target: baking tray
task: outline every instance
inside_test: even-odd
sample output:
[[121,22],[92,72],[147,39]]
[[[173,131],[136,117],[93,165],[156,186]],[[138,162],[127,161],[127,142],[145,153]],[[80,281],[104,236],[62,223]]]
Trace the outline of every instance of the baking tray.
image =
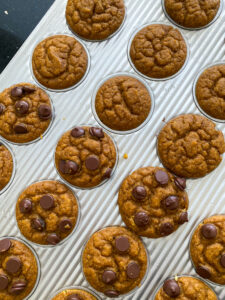
[[[225,14],[224,9],[216,22],[206,29],[194,31],[180,29],[187,39],[190,47],[190,57],[187,65],[180,75],[171,80],[158,82],[148,81],[155,98],[155,110],[151,119],[145,127],[136,133],[128,135],[113,135],[119,148],[119,161],[117,169],[112,179],[107,183],[98,188],[90,190],[75,190],[80,200],[82,215],[79,228],[67,242],[54,248],[45,248],[32,245],[39,255],[41,263],[41,280],[35,292],[30,299],[35,300],[46,300],[49,294],[64,287],[73,285],[90,287],[82,275],[80,258],[83,245],[91,234],[99,228],[114,224],[118,225],[123,224],[119,212],[117,204],[117,193],[122,180],[132,171],[143,166],[156,166],[160,165],[156,150],[156,137],[165,120],[182,113],[200,113],[194,104],[192,92],[192,85],[195,77],[199,70],[210,63],[224,60],[224,32]],[[56,115],[52,128],[40,141],[24,146],[11,145],[16,157],[17,169],[13,183],[7,191],[0,196],[0,214],[1,236],[10,235],[22,237],[17,228],[14,213],[15,204],[18,194],[32,182],[43,179],[60,179],[54,167],[53,156],[56,142],[61,135],[75,124],[97,124],[92,114],[91,107],[91,98],[96,85],[105,77],[111,74],[121,72],[128,72],[135,73],[129,63],[127,56],[127,46],[129,38],[136,28],[142,25],[156,21],[169,23],[163,12],[160,0],[125,0],[127,11],[126,20],[121,30],[113,37],[107,41],[93,43],[84,41],[91,55],[91,66],[89,74],[83,83],[76,88],[67,92],[59,93],[49,92],[55,108]],[[190,199],[189,222],[180,227],[176,232],[167,237],[158,239],[143,239],[150,254],[150,271],[144,284],[136,293],[122,299],[147,300],[152,299],[155,290],[163,279],[178,274],[187,274],[196,275],[189,258],[188,245],[192,230],[202,219],[215,213],[225,213],[225,158],[219,166],[214,172],[203,178],[196,180],[188,180],[188,194]],[[64,15],[67,0],[56,0],[53,5],[32,33],[0,76],[0,84],[1,90],[15,83],[22,82],[34,82],[29,67],[33,47],[41,38],[53,33],[63,33],[70,34]],[[225,300],[225,288],[212,285],[220,300]],[[225,125],[217,122],[217,127],[225,133]],[[124,153],[128,153],[128,159],[123,158]]]

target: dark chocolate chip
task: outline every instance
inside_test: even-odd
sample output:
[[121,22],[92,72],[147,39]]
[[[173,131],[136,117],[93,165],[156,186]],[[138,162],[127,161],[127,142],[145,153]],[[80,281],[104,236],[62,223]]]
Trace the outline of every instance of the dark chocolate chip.
[[183,190],[181,191],[185,190],[186,186],[186,179],[185,178],[175,177],[174,182],[177,187],[181,190]]
[[100,162],[98,157],[92,155],[92,156],[87,157],[85,161],[86,168],[89,170],[93,171],[99,168]]
[[47,195],[43,195],[40,199],[40,205],[44,210],[48,210],[53,208],[55,204],[55,200],[53,196],[49,194],[45,194]]
[[49,244],[54,245],[58,244],[60,242],[60,238],[56,235],[58,234],[53,233],[51,234],[49,234],[46,239],[46,240]]
[[161,224],[160,228],[160,232],[162,236],[166,236],[170,234],[174,231],[174,227],[173,224],[170,223],[170,222],[166,222],[162,224]]
[[3,253],[9,250],[11,246],[11,242],[10,239],[2,239],[0,242],[0,253]]
[[180,215],[179,219],[178,220],[178,224],[185,224],[183,223],[188,222],[188,213],[186,212],[182,212]]
[[166,294],[170,297],[175,298],[179,296],[180,294],[180,288],[178,284],[175,280],[171,279],[166,281],[165,281],[163,285],[163,289]]
[[82,298],[77,294],[72,294],[68,296],[67,296],[66,300],[81,300],[84,298]]
[[221,255],[220,262],[221,266],[225,268],[225,253]]
[[111,168],[107,168],[104,174],[103,175],[103,179],[107,179],[110,178],[112,171],[112,169]]
[[197,274],[198,274],[202,277],[208,279],[212,276],[211,275],[210,271],[207,267],[201,266],[197,267],[196,270]]
[[214,239],[217,235],[217,227],[213,224],[207,223],[209,224],[204,224],[201,228],[201,232],[203,236],[207,239]]
[[14,130],[16,134],[24,134],[28,132],[26,125],[23,123],[18,123],[20,124],[16,124],[14,127]]
[[159,170],[158,169],[155,173],[155,178],[158,183],[162,185],[164,185],[168,184],[169,180],[169,176],[168,175],[165,171]]
[[14,97],[22,97],[23,95],[23,88],[21,87],[14,87],[11,91],[11,96]]
[[64,174],[74,175],[78,170],[78,166],[76,162],[68,160],[60,160],[59,163],[59,168],[60,172],[62,172]]
[[8,259],[6,263],[6,271],[11,274],[17,273],[21,268],[22,264],[20,259],[17,257],[12,257]]
[[0,290],[3,290],[7,288],[9,281],[7,276],[3,274],[0,274]]
[[17,113],[21,115],[24,115],[28,113],[29,109],[29,103],[27,101],[21,100],[19,102],[18,100],[15,104],[15,108]]
[[172,196],[169,196],[161,201],[161,206],[162,204],[163,208],[171,210],[174,210],[178,208],[179,204],[179,198],[176,196],[170,195]]
[[77,138],[85,135],[85,130],[81,127],[76,127],[72,129],[71,132],[71,136],[75,138]]
[[128,278],[133,279],[135,279],[139,277],[140,271],[140,265],[138,263],[134,262],[130,262],[127,267],[126,270],[126,271]]
[[90,126],[89,133],[93,136],[98,138],[102,138],[104,137],[104,133],[102,129],[101,128],[91,127]]
[[137,212],[134,217],[134,221],[137,226],[140,227],[144,227],[148,225],[150,221],[150,219],[147,213],[143,211],[139,211],[141,212]]
[[125,236],[118,236],[120,237],[116,237],[115,242],[115,246],[118,251],[122,252],[126,252],[128,251],[130,247],[130,243],[128,238]]
[[5,109],[5,105],[1,103],[0,104],[0,115],[3,114],[3,113]]
[[137,186],[132,190],[132,194],[134,198],[138,200],[142,200],[145,199],[145,198],[147,194],[145,187],[141,186]]
[[62,219],[59,224],[59,230],[64,233],[65,233],[71,230],[72,226],[72,221],[69,219]]
[[30,213],[32,210],[32,201],[30,199],[26,198],[24,199],[21,201],[20,200],[19,206],[21,213]]
[[43,120],[47,120],[51,118],[52,117],[52,113],[51,108],[50,106],[45,104],[41,104],[38,108],[38,114],[39,118]]
[[119,293],[117,291],[113,290],[108,290],[107,292],[106,290],[104,294],[108,297],[113,298],[120,296],[119,295]]
[[35,90],[35,89],[31,87],[27,86],[23,86],[22,89],[23,89],[23,93],[26,94],[30,94],[36,91]]
[[18,281],[14,281],[11,286],[9,290],[9,293],[12,294],[18,295],[19,294],[25,289],[27,284],[25,280],[16,280]]
[[114,271],[110,270],[105,270],[102,275],[102,281],[107,284],[112,284],[116,279],[116,273]]
[[45,221],[43,219],[39,218],[34,218],[32,219],[31,220],[31,224],[32,228],[33,228],[39,231],[43,231],[45,228]]

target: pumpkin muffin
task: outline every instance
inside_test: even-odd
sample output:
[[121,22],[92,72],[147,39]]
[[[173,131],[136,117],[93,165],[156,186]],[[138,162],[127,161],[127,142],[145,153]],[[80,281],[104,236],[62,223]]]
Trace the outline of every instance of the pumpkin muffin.
[[56,296],[51,299],[53,300],[98,300],[95,296],[85,290],[80,289],[76,288],[72,289],[66,289],[57,294]]
[[11,177],[12,177],[14,165],[13,164],[13,158],[11,153],[7,147],[3,144],[0,141],[0,193],[2,189],[3,190],[10,181]]

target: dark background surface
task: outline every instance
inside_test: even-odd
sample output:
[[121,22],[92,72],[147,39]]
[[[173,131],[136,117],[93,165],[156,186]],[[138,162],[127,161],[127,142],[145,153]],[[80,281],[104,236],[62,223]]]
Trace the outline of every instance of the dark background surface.
[[5,68],[8,63],[38,23],[51,5],[55,0],[0,0],[0,72]]

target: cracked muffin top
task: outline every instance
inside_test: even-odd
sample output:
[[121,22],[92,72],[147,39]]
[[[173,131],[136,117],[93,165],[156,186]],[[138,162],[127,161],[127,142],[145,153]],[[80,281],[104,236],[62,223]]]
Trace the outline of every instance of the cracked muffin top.
[[[159,290],[154,299],[155,300],[170,300],[174,299],[181,300],[191,300],[195,299],[202,300],[217,300],[217,297],[213,290],[207,285],[202,281],[196,278],[187,276],[184,276],[180,277],[175,277],[175,279],[169,279],[164,282],[163,287]],[[196,297],[197,294],[197,299]]]
[[135,36],[131,44],[130,51],[130,57],[136,69],[144,75],[151,78],[160,79],[169,77],[177,73],[183,66],[186,60],[187,56],[187,46],[185,41],[179,30],[167,25],[159,24],[152,24],[141,29]]
[[114,130],[122,131],[131,130],[138,127],[145,121],[149,114],[151,107],[151,98],[149,93],[147,89],[142,82],[132,77],[126,76],[117,76],[107,80],[99,89],[96,96],[95,102],[95,106],[96,112],[99,118],[105,125]]
[[8,184],[12,176],[14,166],[13,163],[13,158],[11,153],[7,148],[7,147],[0,142],[0,191]]
[[111,177],[116,161],[117,155],[115,146],[113,141],[108,134],[106,134],[100,127],[93,127],[84,126],[80,127],[75,127],[71,130],[67,131],[60,139],[56,147],[55,156],[55,162],[57,170],[62,178],[74,186],[85,188],[89,188],[97,186],[104,181]]
[[65,35],[55,35],[45,39],[38,44],[34,50],[32,58],[32,63],[33,73],[38,82],[47,88],[59,90],[69,88],[73,86],[79,82],[84,76],[87,70],[88,66],[88,57],[86,51],[80,42],[78,42],[75,38]]
[[85,246],[82,257],[83,271],[87,280],[93,288],[109,297],[117,297],[120,295],[125,294],[137,287],[140,287],[142,279],[145,275],[147,268],[147,256],[145,248],[141,240],[136,235],[125,228],[125,227],[116,226],[114,227],[107,227],[93,234]]
[[125,6],[123,0],[68,0],[66,10],[66,18],[69,25],[72,30],[81,37],[90,40],[103,40],[110,36],[117,31],[123,22],[125,15]]
[[9,141],[17,143],[25,143],[33,141],[41,137],[45,132],[49,126],[53,117],[52,110],[51,102],[49,96],[43,90],[36,86],[32,84],[28,83],[20,83],[10,87],[6,89],[0,93],[0,133],[3,137]]
[[97,298],[90,293],[84,290],[80,289],[67,289],[57,294],[54,298],[53,296],[52,300],[97,300]]
[[210,116],[217,119],[225,120],[225,65],[217,65],[209,68],[204,71],[200,76],[197,82],[195,91],[197,100],[201,108]]
[[189,28],[200,28],[210,23],[216,16],[220,6],[220,0],[211,0],[213,1],[205,0],[164,0],[165,8],[167,12],[171,19],[172,19],[178,24],[184,27]]
[[216,129],[216,125],[211,121],[203,116],[192,114],[188,114],[184,115],[181,115],[172,119],[163,127],[158,136],[158,154],[160,159],[164,166],[178,176],[186,178],[197,178],[202,177],[215,169],[219,165],[222,160],[222,155],[225,151],[225,143],[223,133]]
[[190,245],[190,252],[193,263],[197,273],[202,277],[211,281],[218,284],[225,285],[225,215],[215,215],[205,219],[202,223],[199,224],[192,237]]
[[177,229],[181,225],[188,221],[188,215],[187,211],[189,202],[187,193],[185,192],[186,184],[186,180],[183,178],[175,177],[163,168],[155,167],[144,167],[135,171],[124,180],[119,190],[118,201],[119,209],[123,220],[128,227],[139,235],[151,238],[157,238],[169,235]]

